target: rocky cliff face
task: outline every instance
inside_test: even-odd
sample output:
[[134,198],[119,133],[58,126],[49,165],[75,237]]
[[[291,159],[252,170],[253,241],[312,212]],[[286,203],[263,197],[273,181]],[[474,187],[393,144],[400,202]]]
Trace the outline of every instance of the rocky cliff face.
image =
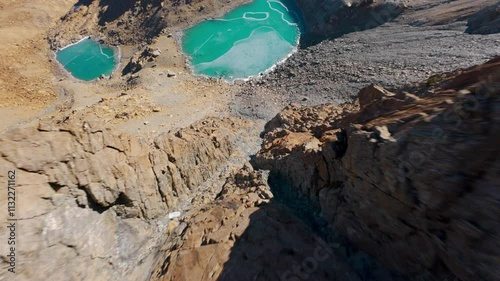
[[226,1],[220,0],[213,1],[199,0],[195,1],[189,0],[179,1],[145,0],[129,0],[119,1],[101,0],[97,1],[87,0],[81,0],[62,18],[58,26],[51,31],[48,37],[51,48],[60,48],[85,36],[100,37],[108,43],[125,45],[149,42],[156,37],[166,28],[183,28],[209,17],[218,15],[248,0]]
[[[66,114],[58,126],[42,123],[39,127],[16,130],[0,136],[0,171],[16,170],[19,213],[18,280],[321,280],[400,280],[383,267],[371,268],[367,278],[355,263],[346,263],[352,249],[337,243],[326,245],[313,228],[274,198],[265,173],[247,165],[233,177],[233,172],[241,167],[257,141],[256,124],[238,118],[206,120],[174,133],[151,139],[117,134],[94,122],[65,124]],[[377,86],[371,86],[360,91],[357,103],[303,107],[294,105],[288,107],[266,125],[262,150],[255,157],[256,167],[270,170],[272,178],[281,180],[287,194],[307,195],[310,205],[297,205],[293,211],[306,211],[317,218],[311,206],[319,208],[332,236],[338,233],[394,270],[425,280],[451,280],[449,273],[463,280],[494,280],[498,276],[499,232],[498,186],[500,165],[498,160],[500,63],[499,58],[485,65],[455,73],[434,76],[420,85],[393,92]],[[319,93],[348,100],[354,88],[378,80],[393,88],[451,67],[468,65],[483,60],[496,51],[497,37],[459,37],[463,30],[444,30],[441,26],[430,31],[393,24],[363,38],[348,36],[300,51],[272,75],[259,81],[270,86],[262,96],[252,98],[264,117],[269,116],[269,104],[279,107],[271,95],[297,99],[319,104],[325,101],[311,98]],[[147,42],[167,27],[184,27],[200,19],[220,13],[245,1],[102,1],[81,0],[62,20],[49,36],[51,47],[60,47],[89,34],[100,36],[110,43],[133,44]],[[371,28],[395,18],[403,6],[386,1],[297,1],[303,12],[313,38],[336,37],[349,32]],[[497,7],[478,12],[470,21],[470,32],[490,33],[483,28],[496,25]],[[430,6],[467,3],[466,15],[474,13],[477,4],[491,1],[415,1]],[[423,15],[433,19],[443,10],[415,9],[408,19],[412,22]],[[463,15],[463,7],[457,4],[445,22]],[[136,104],[119,113],[119,119],[141,110]],[[86,120],[90,108],[78,112],[78,119]],[[183,218],[170,219],[168,214],[181,210]],[[355,86],[336,88],[347,80]],[[1,268],[7,268],[7,258],[2,256]],[[6,237],[6,228],[1,228],[0,236]],[[276,92],[279,85],[285,85],[283,92]],[[2,242],[1,255],[7,253]]]
[[255,162],[259,168],[267,169],[289,182],[295,191],[307,195],[311,200],[319,204],[332,232],[339,231],[359,247],[376,257],[389,267],[412,275],[421,272],[427,272],[433,280],[441,280],[451,272],[462,280],[493,280],[499,276],[498,258],[500,254],[499,194],[498,189],[500,161],[497,141],[500,137],[500,58],[486,64],[456,73],[432,78],[422,87],[414,90],[418,95],[388,91],[380,87],[371,86],[361,90],[358,97],[359,109],[356,104],[339,106],[329,105],[311,107],[289,106],[266,125],[263,148],[256,156]]
[[[214,197],[219,191],[224,179],[241,163],[252,148],[245,140],[255,125],[250,122],[236,119],[209,119],[172,134],[164,134],[150,141],[134,136],[115,134],[100,124],[92,123],[51,125],[42,123],[38,128],[17,129],[1,136],[0,143],[0,166],[2,171],[15,170],[17,175],[18,221],[19,246],[17,250],[19,263],[15,280],[146,280],[155,259],[156,249],[160,246],[171,229],[170,212],[182,211]],[[2,255],[8,253],[5,242],[2,246]],[[7,259],[3,255],[2,268],[7,267]],[[3,238],[8,229],[2,227],[0,234]],[[6,205],[6,198],[2,196],[2,206]],[[5,173],[0,176],[4,181]]]

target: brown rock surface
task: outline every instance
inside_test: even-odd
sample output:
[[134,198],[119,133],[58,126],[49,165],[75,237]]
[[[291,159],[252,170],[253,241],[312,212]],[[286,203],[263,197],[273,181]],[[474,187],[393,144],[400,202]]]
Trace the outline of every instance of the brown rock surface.
[[[314,202],[318,202],[332,230],[340,231],[352,242],[373,255],[387,265],[399,271],[411,274],[427,272],[438,281],[448,270],[462,280],[494,280],[500,275],[498,261],[500,254],[499,194],[498,186],[499,180],[500,98],[500,59],[495,59],[484,65],[461,71],[428,96],[422,98],[406,93],[389,93],[371,86],[361,91],[362,106],[357,112],[352,105],[307,107],[290,106],[267,124],[263,147],[255,159],[259,168],[268,169],[289,181],[295,189],[309,196]],[[328,116],[315,119],[322,121],[309,120],[307,116]],[[381,95],[364,94],[374,92],[387,94]],[[377,97],[370,103],[366,97]]]
[[[15,280],[145,280],[154,259],[155,249],[164,239],[163,235],[168,232],[168,213],[190,209],[191,200],[201,194],[205,198],[212,198],[219,192],[223,179],[245,160],[251,144],[246,141],[253,123],[240,119],[208,119],[172,134],[163,134],[151,140],[124,134],[116,135],[99,124],[88,122],[72,124],[67,122],[56,126],[44,122],[37,128],[16,129],[0,136],[0,166],[2,171],[15,170],[17,174],[18,222],[18,271]],[[1,205],[6,206],[6,185],[2,189]],[[6,243],[2,243],[0,255],[7,255]],[[7,268],[6,257],[2,256],[1,268]],[[0,236],[5,237],[7,229],[1,228]],[[4,183],[7,173],[3,173],[0,177]],[[3,269],[0,278],[6,277]]]
[[[178,102],[187,97],[161,85],[185,76],[175,69],[176,79],[165,79],[171,72],[157,70],[156,63],[167,60],[174,65],[183,60],[176,48],[161,46],[163,53],[137,79],[145,89],[127,91],[125,96],[104,98],[96,83],[81,83],[73,97],[89,91],[97,98],[93,106],[76,102],[82,109],[59,113],[53,120],[34,128],[14,130],[0,137],[0,170],[16,169],[18,173],[19,239],[18,280],[143,280],[152,277],[164,280],[273,280],[303,276],[313,280],[360,280],[334,253],[305,276],[295,273],[295,268],[311,265],[310,257],[314,257],[318,239],[305,224],[273,200],[264,176],[247,167],[220,190],[221,183],[246,157],[250,149],[247,137],[256,126],[240,119],[209,119],[173,134],[165,134],[153,139],[115,133],[90,120],[97,119],[114,123],[164,110],[150,101],[152,94],[173,101],[169,112],[147,120],[133,120],[150,127],[170,113],[169,126],[188,126],[200,107],[213,115],[211,106],[231,100],[226,87],[187,79],[176,87],[192,96],[208,96],[181,107]],[[477,85],[477,77],[489,81],[491,87],[498,87],[498,60],[487,65],[468,70],[455,79],[438,83],[442,90],[426,95],[392,93],[376,86],[366,88],[359,96],[361,110],[354,104],[308,107],[290,106],[266,126],[266,142],[257,160],[260,165],[281,174],[320,205],[329,223],[360,247],[396,269],[410,274],[426,272],[435,277],[448,270],[464,280],[493,280],[498,274],[498,170],[498,92]],[[245,1],[81,1],[78,8],[65,15],[48,37],[51,47],[59,47],[91,34],[115,44],[140,44],[139,50],[162,30],[173,30],[225,11]],[[46,59],[51,54],[46,43],[46,32],[74,3],[53,0],[33,1],[13,0],[0,4],[4,49],[0,93],[5,99],[3,115],[13,115],[10,106],[40,101],[43,105],[55,98],[53,73],[54,61]],[[384,12],[386,1],[354,1],[350,7],[343,6],[340,19],[328,13],[324,18],[318,11],[332,12],[331,6],[313,5],[311,1],[300,1],[313,21],[318,20],[317,35],[331,34],[339,24],[349,24],[370,14],[375,21],[361,22],[357,30],[383,23],[387,18]],[[492,1],[437,1],[425,9],[416,4],[408,15],[408,20],[422,19],[422,12],[431,19],[423,24],[443,23],[474,12]],[[167,219],[168,212],[188,210],[194,207],[181,221]],[[113,93],[129,88],[116,77],[109,82]],[[141,58],[139,53],[131,61],[143,64],[157,55],[153,51]],[[6,256],[2,257],[0,279],[5,278]],[[6,202],[5,190],[1,190],[0,202]],[[7,253],[4,242],[0,249],[2,255]],[[173,107],[185,114],[175,114]],[[354,7],[362,12],[352,14]],[[130,122],[121,125],[133,128]],[[7,235],[4,227],[0,236]]]
[[408,0],[404,3],[407,3],[408,9],[407,13],[402,21],[413,25],[439,25],[451,23],[457,21],[465,20],[470,17],[480,10],[489,6],[496,4],[497,0],[476,0],[472,1],[468,0],[457,0],[453,1],[441,0],[430,1],[422,0]]
[[72,1],[68,0],[41,0],[37,1],[21,0],[10,0],[0,2],[0,34],[2,38],[0,42],[0,117],[2,121],[0,125],[0,131],[11,125],[42,114],[47,105],[57,100],[58,94],[53,82],[52,62],[53,56],[46,42],[46,31],[54,26],[57,19],[61,14],[65,13],[70,6]]

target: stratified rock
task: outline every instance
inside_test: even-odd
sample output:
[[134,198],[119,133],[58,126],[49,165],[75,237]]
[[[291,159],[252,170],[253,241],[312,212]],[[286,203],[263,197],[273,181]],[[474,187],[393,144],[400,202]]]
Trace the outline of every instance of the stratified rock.
[[160,54],[159,50],[153,50],[153,49],[149,47],[145,47],[142,52],[140,52],[136,53],[133,57],[131,57],[128,63],[124,68],[122,71],[122,75],[129,74],[134,74],[141,70],[148,62],[151,62],[160,55]]
[[500,210],[498,206],[500,195],[498,188],[500,166],[498,144],[500,131],[500,57],[482,65],[455,73],[456,77],[442,83],[442,87],[423,99],[408,93],[389,94],[382,88],[371,86],[360,91],[359,99],[362,106],[358,111],[352,105],[304,107],[298,106],[288,107],[266,125],[265,141],[255,160],[258,168],[267,169],[288,181],[296,191],[307,195],[315,202],[319,203],[332,231],[340,231],[351,241],[395,270],[413,275],[427,271],[432,275],[431,280],[444,280],[451,273],[464,281],[495,280],[500,274],[498,259],[500,255]]
[[161,55],[161,50],[159,49],[157,49],[153,51],[152,50],[151,55],[156,58],[157,57]]

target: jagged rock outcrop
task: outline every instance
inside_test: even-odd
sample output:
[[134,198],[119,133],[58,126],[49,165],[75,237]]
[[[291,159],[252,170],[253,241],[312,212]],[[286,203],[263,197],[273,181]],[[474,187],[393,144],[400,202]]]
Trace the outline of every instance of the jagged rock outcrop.
[[122,71],[122,75],[129,74],[129,73],[133,74],[139,71],[149,62],[153,62],[155,58],[159,56],[161,53],[160,49],[154,50],[150,47],[145,47],[142,52],[138,53],[137,53],[132,57],[131,57],[129,61]]
[[[16,280],[146,280],[153,264],[157,248],[162,244],[169,229],[169,212],[186,210],[197,204],[193,199],[199,195],[206,199],[215,197],[227,176],[242,165],[251,149],[247,136],[254,124],[237,118],[229,119],[208,119],[172,134],[163,134],[150,141],[132,135],[116,134],[95,122],[53,125],[41,124],[36,128],[15,129],[0,136],[0,166],[2,171],[16,170],[17,179],[18,259]],[[7,255],[6,243],[2,243],[0,255]],[[6,257],[2,256],[2,269],[7,267]],[[2,227],[0,234],[3,238],[8,229]],[[7,206],[6,198],[2,196],[2,206]],[[5,182],[6,171],[0,177]],[[1,270],[0,279],[7,271]],[[6,212],[1,213],[4,221]]]
[[301,39],[305,45],[318,42],[325,38],[334,38],[339,37],[347,33],[374,28],[394,19],[404,11],[405,5],[400,1],[372,0],[333,0],[325,1],[321,0],[311,1],[297,0],[297,3],[303,15],[307,32],[306,36]]
[[395,94],[373,85],[359,92],[360,109],[353,104],[338,106],[328,105],[312,107],[290,106],[268,123],[264,135],[265,141],[255,160],[257,167],[267,169],[287,180],[296,191],[307,195],[321,206],[321,210],[331,229],[343,233],[349,240],[393,269],[410,274],[426,272],[432,280],[444,280],[451,273],[462,280],[495,280],[500,274],[498,263],[500,252],[499,192],[500,168],[498,143],[500,133],[500,57],[485,64],[455,73],[448,80],[439,82],[439,86],[421,97],[404,92]]

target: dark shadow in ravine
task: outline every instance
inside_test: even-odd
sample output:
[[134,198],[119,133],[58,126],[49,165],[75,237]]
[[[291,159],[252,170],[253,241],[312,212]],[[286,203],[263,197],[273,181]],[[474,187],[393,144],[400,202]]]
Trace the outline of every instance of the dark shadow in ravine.
[[117,19],[128,11],[132,10],[135,5],[136,1],[134,0],[122,0],[118,1],[108,0],[101,0],[99,4],[102,7],[106,7],[106,9],[102,11],[99,15],[99,25],[104,26],[106,23],[111,22]]
[[327,280],[352,281],[370,280],[377,281],[402,281],[408,279],[393,273],[376,263],[373,258],[357,250],[340,236],[330,234],[326,227],[326,222],[321,218],[319,206],[304,196],[292,191],[284,179],[277,175],[271,175],[269,181],[274,197],[270,202],[262,206],[250,216],[250,223],[243,233],[237,240],[231,251],[229,260],[225,264],[218,281],[286,281],[310,280],[319,281]]
[[[347,6],[341,1],[334,2],[337,6],[333,5],[328,7],[328,11],[323,12],[328,14],[317,19],[308,19],[306,16],[306,30],[302,37],[300,43],[302,48],[308,47],[317,44],[326,39],[334,39],[350,33],[372,29],[380,26],[395,19],[404,12],[404,7],[391,2],[376,4],[378,5],[365,5]],[[338,5],[338,2],[343,3]]]
[[111,22],[119,18],[124,15],[128,11],[132,11],[136,6],[140,6],[143,11],[148,11],[152,8],[155,12],[159,8],[162,2],[161,0],[138,1],[136,0],[122,0],[118,1],[112,0],[100,0],[99,5],[102,7],[106,7],[99,15],[99,25],[104,26],[106,23]]

